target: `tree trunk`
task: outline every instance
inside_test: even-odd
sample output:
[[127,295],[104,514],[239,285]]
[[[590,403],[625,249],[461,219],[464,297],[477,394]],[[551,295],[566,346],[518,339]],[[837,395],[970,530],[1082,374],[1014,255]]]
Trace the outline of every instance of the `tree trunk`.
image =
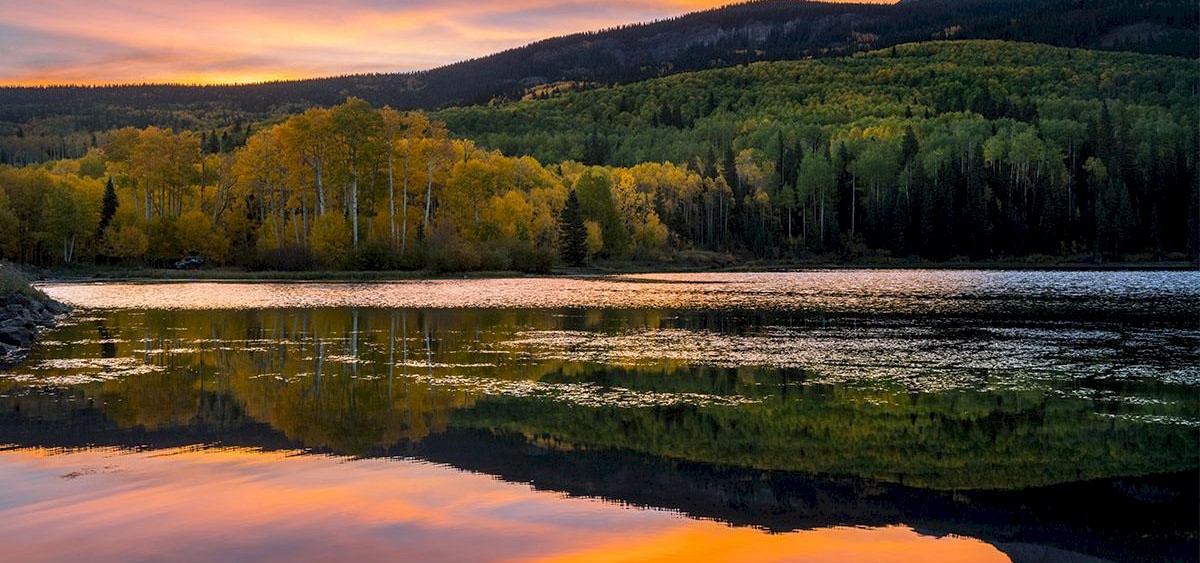
[[351,201],[350,218],[352,225],[352,237],[354,250],[358,248],[359,240],[358,211],[358,178],[357,171],[352,168],[351,177]]
[[820,201],[820,221],[819,219],[820,229],[819,241],[821,245],[821,250],[824,251],[825,220],[825,204],[824,189],[822,186]]
[[394,248],[397,238],[397,229],[395,219],[395,205],[394,182],[393,147],[389,141],[388,148],[388,179],[389,201],[389,231],[392,243]]
[[307,246],[304,239],[307,235],[309,231],[308,222],[308,210],[306,202],[302,202],[301,209],[301,227],[302,235],[297,242],[299,246],[303,247]]
[[432,158],[430,158],[428,163],[427,178],[427,187],[423,223],[422,228],[423,232],[427,237],[429,230],[429,224],[431,211],[432,193],[432,185],[433,163]]
[[72,260],[72,254],[74,242],[74,234],[69,237],[64,236],[63,243],[63,255],[64,265],[69,266]]
[[411,129],[405,143],[406,143],[404,171],[402,190],[402,205],[401,252],[402,257],[406,253],[407,241],[408,236],[407,221],[408,188],[409,176],[409,168],[411,152]]
[[857,193],[856,184],[856,180],[852,178],[852,195],[850,240],[853,241],[855,235],[856,225],[856,197]]
[[326,202],[323,178],[323,162],[318,158],[315,166],[317,190],[318,194],[318,216],[326,214]]

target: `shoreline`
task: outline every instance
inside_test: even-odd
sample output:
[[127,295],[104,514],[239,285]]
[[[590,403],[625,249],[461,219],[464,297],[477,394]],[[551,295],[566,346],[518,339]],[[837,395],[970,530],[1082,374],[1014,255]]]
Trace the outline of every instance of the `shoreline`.
[[140,282],[289,282],[369,282],[467,279],[498,279],[552,277],[596,277],[647,274],[682,273],[776,273],[833,270],[912,270],[1051,271],[1200,271],[1200,264],[1193,262],[1113,262],[1109,263],[990,261],[937,263],[915,262],[793,262],[748,263],[736,266],[718,267],[705,267],[692,264],[612,262],[581,268],[561,268],[543,273],[511,271],[436,272],[425,270],[373,271],[253,271],[234,269],[187,270],[141,268],[101,268],[81,270],[46,270],[31,272],[30,277],[37,283]]
[[49,297],[34,287],[29,282],[19,271],[5,263],[0,263],[0,370],[11,368],[21,364],[32,350],[42,332],[57,325],[61,316],[69,312],[71,308]]

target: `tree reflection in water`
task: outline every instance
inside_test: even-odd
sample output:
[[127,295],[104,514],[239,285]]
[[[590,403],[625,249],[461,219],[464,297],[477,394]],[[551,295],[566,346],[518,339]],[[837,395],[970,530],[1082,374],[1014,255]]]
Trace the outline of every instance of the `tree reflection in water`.
[[[0,379],[0,441],[21,446],[75,447],[93,445],[164,447],[219,444],[319,452],[356,457],[414,456],[579,495],[682,510],[688,514],[783,531],[842,525],[886,526],[900,522],[1002,542],[1031,540],[1120,559],[1140,548],[1177,556],[1194,546],[1199,406],[1186,375],[1197,336],[1172,327],[892,318],[787,313],[596,309],[348,309],[90,312],[48,334],[25,367]],[[729,354],[711,354],[713,346],[728,346]],[[1093,509],[1063,510],[1063,502]]]

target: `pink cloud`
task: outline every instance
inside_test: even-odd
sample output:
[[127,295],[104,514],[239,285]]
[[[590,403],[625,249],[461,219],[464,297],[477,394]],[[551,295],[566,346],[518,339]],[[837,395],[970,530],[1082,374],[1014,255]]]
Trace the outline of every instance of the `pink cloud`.
[[492,3],[463,0],[303,0],[195,1],[189,2],[125,0],[45,0],[9,4],[0,27],[0,84],[175,82],[246,82],[367,72],[394,72],[426,69],[487,54],[552,36],[671,16],[725,4],[729,0],[506,0]]

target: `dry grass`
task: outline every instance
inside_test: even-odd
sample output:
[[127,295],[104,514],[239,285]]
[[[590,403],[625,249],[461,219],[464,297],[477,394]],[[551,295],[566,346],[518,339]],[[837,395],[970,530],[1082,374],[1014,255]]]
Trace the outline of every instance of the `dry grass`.
[[23,294],[34,298],[44,302],[49,299],[45,294],[31,285],[27,277],[17,268],[7,262],[0,261],[0,297],[12,294]]

